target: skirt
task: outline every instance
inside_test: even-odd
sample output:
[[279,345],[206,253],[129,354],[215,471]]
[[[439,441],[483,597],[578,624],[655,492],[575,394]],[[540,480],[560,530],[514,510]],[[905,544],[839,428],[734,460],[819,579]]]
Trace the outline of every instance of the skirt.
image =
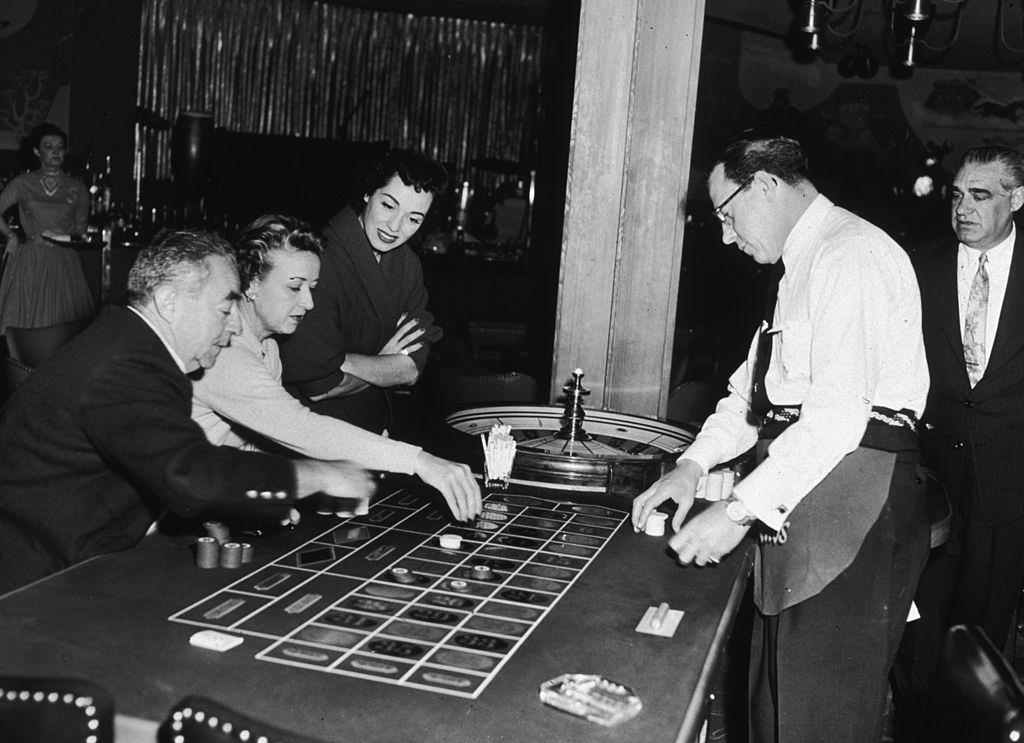
[[95,307],[76,250],[55,245],[42,238],[35,238],[21,245],[8,256],[0,286],[0,335],[5,334],[8,327],[23,328],[38,328],[72,322],[89,322],[95,314]]

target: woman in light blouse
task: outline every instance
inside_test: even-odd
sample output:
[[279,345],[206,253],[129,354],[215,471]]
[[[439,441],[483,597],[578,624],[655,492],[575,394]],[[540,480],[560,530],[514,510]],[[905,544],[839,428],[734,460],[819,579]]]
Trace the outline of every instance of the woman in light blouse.
[[243,298],[237,307],[243,329],[220,354],[215,365],[194,381],[193,415],[212,443],[247,448],[283,447],[306,457],[328,460],[345,459],[374,470],[414,474],[441,492],[456,519],[467,520],[479,514],[482,497],[468,466],[438,458],[415,446],[374,434],[338,419],[313,413],[281,386],[281,363],[274,335],[292,334],[312,306],[320,269],[321,240],[305,223],[285,215],[264,215],[244,228],[236,247]]

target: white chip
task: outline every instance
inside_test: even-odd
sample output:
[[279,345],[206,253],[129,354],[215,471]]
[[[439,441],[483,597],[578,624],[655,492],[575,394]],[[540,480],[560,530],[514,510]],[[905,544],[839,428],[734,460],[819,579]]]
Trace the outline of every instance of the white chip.
[[203,630],[193,634],[189,641],[191,645],[220,652],[228,650],[242,643],[244,638],[212,630]]
[[439,537],[440,546],[445,549],[460,549],[462,541],[461,536],[454,534],[444,534]]

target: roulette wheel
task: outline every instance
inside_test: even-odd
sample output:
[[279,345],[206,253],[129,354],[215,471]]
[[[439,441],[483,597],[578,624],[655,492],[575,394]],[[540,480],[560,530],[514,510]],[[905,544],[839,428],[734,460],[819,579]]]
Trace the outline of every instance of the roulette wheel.
[[582,387],[582,371],[575,370],[572,381],[562,389],[567,393],[565,406],[517,404],[492,405],[468,408],[448,415],[445,423],[458,433],[477,438],[487,434],[495,426],[507,426],[516,446],[509,483],[551,490],[565,490],[605,495],[612,501],[631,499],[673,466],[677,458],[695,438],[698,428],[625,413],[583,409],[582,398],[589,392]]

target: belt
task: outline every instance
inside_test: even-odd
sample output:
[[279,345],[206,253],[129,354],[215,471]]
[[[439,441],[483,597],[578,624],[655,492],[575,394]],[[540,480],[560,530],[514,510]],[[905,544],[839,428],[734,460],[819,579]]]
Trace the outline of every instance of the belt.
[[[897,410],[876,406],[871,408],[867,427],[859,446],[888,451],[897,451],[918,446],[916,437],[918,426],[918,420],[914,411],[907,409]],[[774,439],[800,418],[801,406],[773,406],[765,415],[759,434],[759,439]]]

